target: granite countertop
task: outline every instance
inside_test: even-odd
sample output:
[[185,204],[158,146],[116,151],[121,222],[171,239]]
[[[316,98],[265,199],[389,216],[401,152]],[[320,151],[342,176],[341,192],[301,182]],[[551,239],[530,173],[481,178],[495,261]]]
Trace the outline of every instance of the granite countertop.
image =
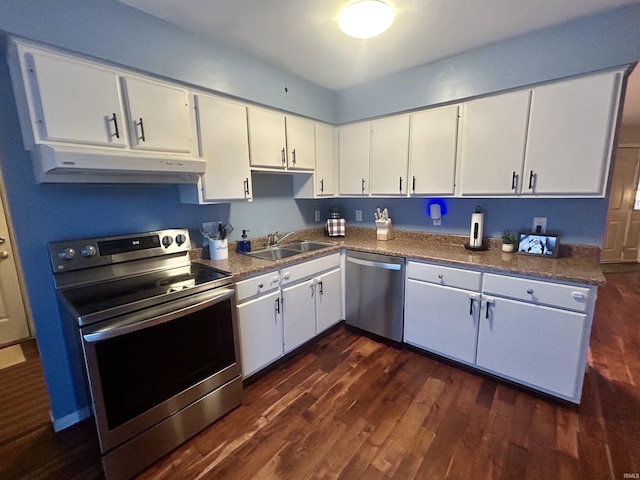
[[[400,256],[408,259],[423,260],[454,266],[472,268],[487,272],[507,273],[539,278],[600,286],[605,284],[605,279],[598,262],[599,248],[591,246],[563,245],[558,259],[540,258],[519,254],[502,252],[500,239],[487,239],[489,250],[477,252],[466,250],[463,244],[469,240],[467,236],[431,234],[423,232],[396,231],[396,238],[388,241],[377,241],[375,228],[347,227],[346,237],[328,237],[323,228],[310,229],[298,232],[287,239],[291,241],[300,239],[331,242],[335,242],[334,246],[275,261],[266,260],[235,252],[235,244],[229,244],[229,259],[217,261],[206,259],[207,253],[200,249],[192,250],[192,258],[197,262],[232,274],[236,280],[258,273],[275,269],[346,248],[352,250]],[[265,245],[265,239],[252,239],[252,246],[255,251]]]

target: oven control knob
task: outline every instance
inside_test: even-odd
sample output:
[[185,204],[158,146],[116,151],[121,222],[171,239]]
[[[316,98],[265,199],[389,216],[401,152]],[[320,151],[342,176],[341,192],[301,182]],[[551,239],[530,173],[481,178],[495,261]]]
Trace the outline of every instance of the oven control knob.
[[58,250],[57,256],[62,260],[70,260],[74,258],[76,253],[74,249],[70,248],[66,248],[59,251]]
[[90,257],[94,256],[97,252],[95,246],[91,245],[86,245],[81,248],[80,251],[81,256],[86,257]]
[[164,236],[162,240],[162,243],[165,248],[170,246],[173,242],[173,238],[170,236]]
[[176,242],[178,246],[179,246],[185,243],[186,239],[186,236],[183,234],[178,234],[176,237]]

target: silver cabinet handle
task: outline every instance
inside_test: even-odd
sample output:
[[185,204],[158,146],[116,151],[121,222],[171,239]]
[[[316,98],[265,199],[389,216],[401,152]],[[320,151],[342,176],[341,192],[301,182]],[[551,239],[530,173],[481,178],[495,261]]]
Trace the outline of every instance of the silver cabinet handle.
[[296,153],[294,148],[292,151],[292,162],[294,166],[296,163]]
[[366,192],[365,191],[365,179],[363,178],[362,177],[361,188],[362,193]]

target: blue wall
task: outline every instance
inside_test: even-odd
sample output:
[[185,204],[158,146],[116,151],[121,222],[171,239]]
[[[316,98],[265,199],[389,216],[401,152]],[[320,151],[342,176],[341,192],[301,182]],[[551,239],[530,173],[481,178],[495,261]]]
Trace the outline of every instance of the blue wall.
[[640,3],[631,6],[544,30],[395,74],[349,89],[338,92],[338,124],[400,111],[455,101],[579,74],[637,62],[640,55]]
[[[479,199],[457,198],[391,199],[387,198],[375,199],[370,198],[360,199],[332,199],[332,204],[340,209],[350,225],[375,228],[373,214],[376,208],[387,208],[395,228],[400,229],[465,235],[469,235],[471,215],[478,204],[485,214],[484,237],[499,237],[504,230],[519,231],[531,229],[534,216],[547,217],[547,231],[561,234],[561,242],[597,245],[601,244],[603,232],[601,224],[594,227],[594,219],[600,220],[605,219],[608,201],[599,199],[510,199]],[[435,200],[444,204],[442,226],[434,226],[428,215],[428,204]],[[355,222],[355,212],[358,209],[363,211],[363,223]]]
[[[5,32],[87,54],[230,95],[331,122],[344,121],[432,104],[568,75],[635,61],[638,55],[638,31],[630,31],[629,22],[638,20],[640,8],[628,8],[587,21],[596,36],[589,38],[582,23],[554,29],[399,74],[348,91],[331,92],[251,58],[186,33],[165,22],[111,0],[0,0],[0,33]],[[276,229],[284,231],[313,226],[313,210],[320,209],[324,218],[333,203],[343,206],[351,222],[355,208],[362,208],[368,221],[376,206],[388,206],[398,227],[435,231],[424,215],[425,199],[387,199],[293,200],[290,176],[256,175],[254,179],[255,202],[208,206],[180,205],[177,186],[131,185],[36,185],[28,155],[23,149],[7,66],[3,60],[0,64],[0,166],[6,187],[6,203],[14,226],[16,247],[20,255],[50,395],[53,416],[57,421],[85,406],[72,380],[70,362],[64,342],[46,246],[47,242],[70,238],[135,232],[186,225],[196,237],[201,221],[228,220],[236,227],[233,238],[245,227],[257,236]],[[490,200],[448,199],[449,212],[438,231],[467,234],[470,213],[478,203],[487,210],[487,232],[495,235],[505,228],[527,228],[533,215],[549,216],[549,229],[559,230],[567,241],[601,244],[607,200]],[[286,80],[291,95],[282,95],[282,82]]]

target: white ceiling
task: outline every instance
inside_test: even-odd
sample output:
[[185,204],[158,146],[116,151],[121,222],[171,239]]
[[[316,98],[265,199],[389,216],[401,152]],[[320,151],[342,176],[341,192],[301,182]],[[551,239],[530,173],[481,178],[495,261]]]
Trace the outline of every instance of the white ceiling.
[[[351,38],[342,33],[337,26],[337,15],[341,8],[354,0],[119,0],[122,2],[202,36],[222,43],[332,90],[342,90],[396,72],[421,65],[537,30],[640,1],[636,0],[385,0],[396,9],[396,20],[389,30],[377,38],[365,40]],[[640,101],[634,106],[627,103],[624,120],[640,126]],[[640,99],[640,82],[630,82],[636,90],[627,92],[627,98]]]
[[431,62],[539,29],[636,2],[640,0],[386,0],[396,9],[396,18],[390,29],[379,37],[366,40],[353,39],[342,33],[337,26],[337,14],[349,0],[119,0],[124,3],[203,36],[219,41],[332,90],[344,89],[388,74]]

